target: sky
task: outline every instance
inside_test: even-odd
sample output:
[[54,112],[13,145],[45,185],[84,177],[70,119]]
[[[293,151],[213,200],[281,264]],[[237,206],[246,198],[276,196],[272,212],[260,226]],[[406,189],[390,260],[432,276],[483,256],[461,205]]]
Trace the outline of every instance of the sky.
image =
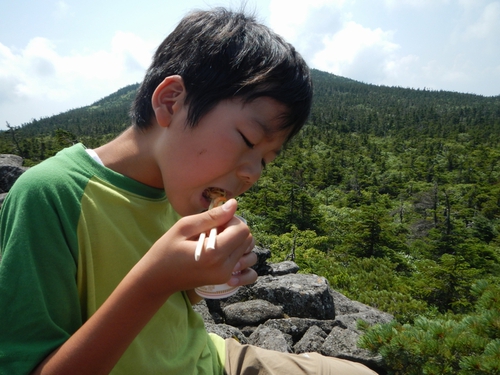
[[[500,96],[500,0],[246,0],[246,9],[255,12],[259,20],[281,35],[301,53],[310,67],[369,84],[469,93],[486,96]],[[141,81],[156,48],[188,11],[195,9],[207,9],[218,6],[240,9],[241,0],[144,0],[140,1],[106,0],[0,0],[0,129],[6,129],[7,122],[12,126],[20,126],[28,122],[91,104],[125,86]]]

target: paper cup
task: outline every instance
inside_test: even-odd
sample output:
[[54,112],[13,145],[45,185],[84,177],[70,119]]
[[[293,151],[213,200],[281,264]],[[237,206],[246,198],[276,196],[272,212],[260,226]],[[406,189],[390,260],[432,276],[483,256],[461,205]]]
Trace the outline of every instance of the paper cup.
[[200,296],[204,298],[211,299],[219,299],[226,298],[236,293],[239,287],[230,286],[227,284],[221,284],[217,285],[211,285],[199,287],[195,289],[196,293]]
[[[209,285],[195,288],[195,292],[200,296],[204,298],[211,299],[219,299],[226,298],[230,296],[235,294],[239,288],[239,286],[230,286],[226,283],[227,284]],[[242,221],[243,223],[247,224],[247,221],[242,217],[238,215],[233,215]]]
[[235,213],[234,217],[235,217],[242,221],[243,223],[247,224],[247,220],[242,217],[243,216],[237,215]]

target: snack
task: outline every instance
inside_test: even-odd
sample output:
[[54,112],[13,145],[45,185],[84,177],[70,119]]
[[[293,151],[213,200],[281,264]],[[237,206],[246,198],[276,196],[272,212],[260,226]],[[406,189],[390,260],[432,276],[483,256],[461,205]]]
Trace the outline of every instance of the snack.
[[217,207],[221,205],[225,202],[227,201],[226,194],[227,193],[223,190],[218,188],[209,188],[205,191],[204,195],[206,195],[211,201],[209,208],[210,209]]
[[[225,284],[213,285],[208,285],[196,288],[195,291],[200,297],[211,299],[215,299],[226,298],[234,294],[238,291],[239,287],[231,286],[226,283]],[[209,209],[220,206],[227,200],[225,191],[217,188],[210,188],[205,191],[204,195],[211,200]],[[203,231],[200,235],[195,253],[195,259],[198,261],[200,257],[206,235]],[[207,243],[207,249],[215,249],[215,240],[217,233],[217,228],[213,228],[210,232],[209,239]],[[246,224],[246,220],[236,215],[235,216],[237,217]],[[240,272],[236,272],[235,274]]]
[[[208,188],[208,194],[211,200],[211,205],[210,203],[209,209],[220,206],[227,201],[225,191],[217,188]],[[207,244],[207,250],[211,250],[215,249],[215,242],[217,234],[217,228],[212,228],[210,232],[209,237]]]
[[[205,190],[203,195],[211,200],[210,204],[209,209],[220,206],[227,200],[226,196],[226,192],[219,188],[213,187]],[[197,262],[200,258],[206,236],[204,232],[200,234],[195,252],[195,259]],[[207,244],[207,249],[215,250],[215,242],[217,234],[217,228],[212,228],[210,232],[209,237]]]

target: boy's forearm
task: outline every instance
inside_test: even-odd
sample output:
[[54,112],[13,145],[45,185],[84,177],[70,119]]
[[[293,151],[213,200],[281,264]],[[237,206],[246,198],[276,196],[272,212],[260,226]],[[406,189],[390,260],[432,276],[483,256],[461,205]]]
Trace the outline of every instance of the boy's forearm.
[[35,370],[32,374],[108,374],[118,361],[133,340],[167,299],[169,295],[162,296],[145,292],[143,286],[148,284],[147,276],[136,267],[128,274],[104,303],[89,320],[62,345],[47,357]]

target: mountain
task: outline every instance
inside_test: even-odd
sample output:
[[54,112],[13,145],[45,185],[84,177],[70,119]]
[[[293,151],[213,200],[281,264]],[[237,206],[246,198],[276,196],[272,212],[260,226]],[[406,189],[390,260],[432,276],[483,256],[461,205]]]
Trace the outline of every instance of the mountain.
[[125,87],[106,97],[88,106],[70,110],[60,114],[32,121],[19,128],[18,131],[24,137],[32,137],[51,133],[57,129],[63,129],[79,136],[84,135],[100,135],[121,132],[129,124],[128,115],[129,108],[139,84],[134,84]]
[[[477,95],[442,91],[420,90],[367,84],[313,69],[312,73],[315,91],[311,120],[313,124],[344,132],[357,132],[381,135],[394,134],[402,130],[408,135],[457,132],[461,133],[471,131],[473,127],[481,126],[481,132],[487,136],[498,135],[500,127],[498,120],[500,116],[500,97],[485,97]],[[135,84],[123,88],[112,94],[88,106],[72,110],[53,116],[31,121],[17,130],[24,137],[31,137],[50,133],[57,129],[63,129],[77,135],[92,135],[117,134],[129,125],[128,109],[139,85]]]
[[343,132],[357,132],[383,136],[405,133],[406,137],[448,135],[462,133],[476,134],[480,132],[480,136],[498,137],[500,130],[500,97],[486,97],[477,95],[443,91],[419,90],[404,88],[370,85],[335,76],[326,72],[314,71],[315,95],[314,104],[311,120],[313,124]]

